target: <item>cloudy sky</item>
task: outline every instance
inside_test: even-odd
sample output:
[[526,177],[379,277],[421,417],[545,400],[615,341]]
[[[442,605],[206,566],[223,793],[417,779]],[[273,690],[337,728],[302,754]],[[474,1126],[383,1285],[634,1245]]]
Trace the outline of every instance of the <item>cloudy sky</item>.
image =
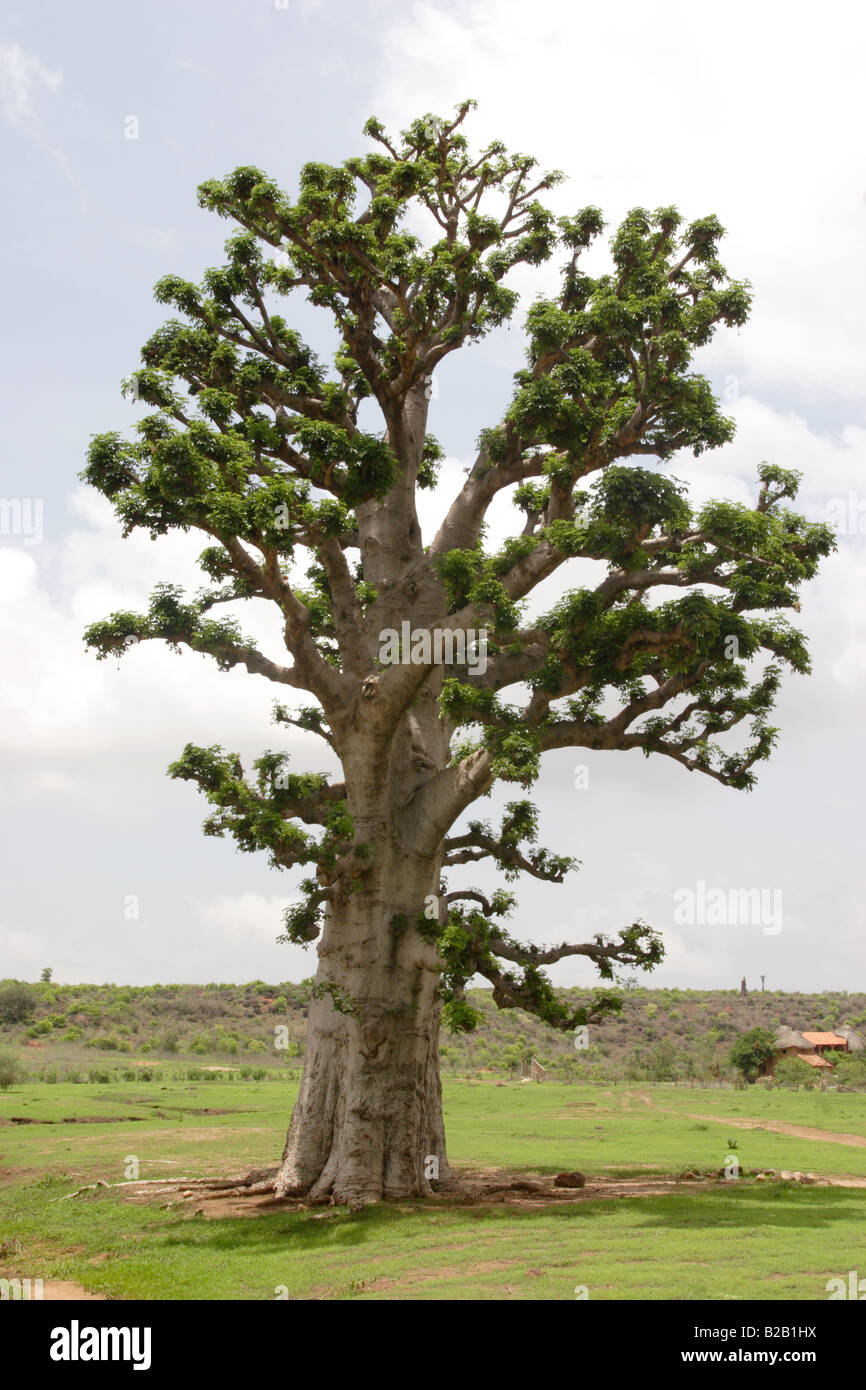
[[[866,408],[862,325],[866,319],[866,161],[862,58],[865,22],[853,5],[779,3],[575,5],[554,0],[435,0],[152,0],[148,3],[7,4],[0,39],[0,165],[4,299],[1,497],[21,502],[20,525],[7,507],[0,536],[0,841],[3,847],[0,974],[33,979],[48,964],[59,981],[295,980],[314,972],[315,954],[275,943],[293,880],[199,832],[205,806],[191,786],[167,781],[164,770],[187,741],[223,744],[248,756],[283,743],[269,722],[272,688],[244,672],[220,675],[207,658],[142,646],[117,665],[84,652],[83,626],[119,607],[139,607],[158,578],[197,584],[195,540],[121,540],[107,503],[76,480],[92,432],[129,428],[138,408],[119,394],[145,340],[163,319],[150,288],[167,271],[195,278],[219,257],[227,226],[195,206],[198,182],[254,162],[293,190],[302,162],[339,160],[367,147],[359,129],[373,112],[394,128],[472,95],[480,103],[468,132],[477,143],[495,136],[569,175],[554,197],[561,212],[596,202],[613,223],[631,206],[677,204],[689,219],[715,211],[729,230],[722,257],[756,291],[752,322],[720,337],[699,363],[738,420],[736,441],[708,457],[674,461],[696,497],[750,498],[761,459],[804,470],[803,511],[839,523],[839,550],[805,593],[801,621],[811,640],[815,674],[787,680],[779,708],[780,748],[749,796],[639,754],[582,756],[589,779],[575,774],[577,754],[552,756],[537,789],[545,844],[584,863],[566,886],[526,884],[513,928],[532,940],[582,939],[641,917],[664,930],[669,954],[654,983],[702,988],[748,985],[793,990],[864,989],[863,690],[866,673]],[[479,428],[500,418],[522,353],[521,314],[510,327],[444,366],[430,423],[448,452],[443,492],[458,482]],[[677,921],[677,893],[705,888],[781,893],[781,928]],[[526,299],[556,283],[556,267],[520,279]],[[581,962],[565,962],[555,971],[558,982],[588,984],[593,976]],[[323,766],[317,746],[291,742],[298,769]],[[314,343],[325,330],[307,316],[300,327]]]

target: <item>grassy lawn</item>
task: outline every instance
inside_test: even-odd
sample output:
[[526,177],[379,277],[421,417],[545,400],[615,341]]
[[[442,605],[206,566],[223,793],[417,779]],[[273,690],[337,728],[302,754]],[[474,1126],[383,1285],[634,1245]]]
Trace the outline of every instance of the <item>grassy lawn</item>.
[[[866,1215],[866,1190],[738,1181],[707,1188],[684,1184],[669,1194],[517,1207],[512,1204],[390,1203],[356,1213],[330,1207],[214,1219],[193,1215],[194,1205],[160,1196],[136,1205],[119,1189],[100,1190],[65,1201],[55,1200],[89,1181],[122,1182],[131,1157],[138,1159],[140,1177],[221,1175],[276,1161],[296,1087],[292,1082],[155,1082],[108,1085],[26,1085],[0,1097],[0,1119],[27,1118],[32,1124],[0,1124],[0,1276],[67,1279],[118,1298],[193,1299],[353,1298],[372,1299],[575,1299],[575,1288],[586,1285],[590,1299],[824,1299],[826,1279],[863,1264],[862,1224]],[[720,1167],[734,1139],[743,1169],[769,1167],[866,1178],[866,1145],[735,1127],[747,1119],[866,1139],[866,1095],[710,1090],[665,1087],[596,1087],[452,1082],[444,1085],[450,1157],[457,1166],[513,1170],[542,1175],[577,1167],[592,1178],[676,1174],[689,1167]]]

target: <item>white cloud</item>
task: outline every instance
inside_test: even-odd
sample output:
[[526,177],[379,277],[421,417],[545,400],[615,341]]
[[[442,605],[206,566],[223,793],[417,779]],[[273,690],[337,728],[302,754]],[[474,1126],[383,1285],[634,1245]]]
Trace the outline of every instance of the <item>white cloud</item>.
[[203,935],[234,947],[260,943],[270,945],[282,929],[282,915],[293,900],[289,897],[276,895],[269,896],[248,892],[236,896],[217,895],[205,901],[190,895],[187,900],[196,924]]
[[175,66],[182,71],[187,72],[191,72],[199,76],[208,76],[212,75],[209,69],[199,62],[198,60],[184,57],[176,56],[174,60]]
[[63,76],[61,71],[51,71],[44,66],[38,57],[26,52],[18,43],[0,43],[0,104],[5,118],[10,125],[17,126],[36,120],[35,104],[39,93],[44,90],[55,94],[62,84]]
[[262,962],[261,968],[268,972],[263,979],[301,979],[314,975],[318,964],[315,946],[306,947],[276,942],[283,929],[283,915],[287,907],[300,899],[283,896],[245,892],[237,895],[219,894],[203,900],[188,894],[186,901],[192,922],[200,938],[199,954],[209,962],[203,973],[211,979],[214,960],[229,963],[229,973],[239,977],[250,975],[249,962]]
[[144,226],[133,224],[127,224],[126,233],[130,241],[144,251],[149,253],[153,253],[162,257],[174,255],[178,249],[178,239],[176,234],[172,229],[152,226]]
[[[204,545],[201,537],[170,536],[156,543],[138,532],[125,541],[108,503],[83,487],[71,499],[70,511],[83,522],[58,541],[30,549],[6,543],[0,547],[0,649],[15,654],[15,680],[0,685],[0,755],[5,773],[0,785],[0,800],[75,796],[78,805],[95,804],[109,796],[116,802],[118,816],[135,819],[143,812],[139,797],[128,796],[130,778],[158,766],[161,773],[187,742],[221,743],[249,758],[269,747],[289,747],[316,769],[334,763],[328,749],[304,735],[273,728],[270,709],[278,695],[291,706],[296,693],[239,670],[221,673],[212,659],[186,650],[177,656],[160,643],[143,643],[117,660],[98,661],[82,640],[85,626],[118,610],[142,611],[157,580],[177,582],[192,594],[205,580],[194,559]],[[277,619],[258,603],[240,609],[241,626],[275,659],[287,661]]]
[[40,97],[46,92],[55,95],[62,85],[63,75],[61,71],[50,71],[37,57],[23,49],[18,43],[0,43],[0,107],[4,118],[10,126],[24,132],[31,142],[54,160],[66,180],[76,191],[83,213],[89,211],[86,193],[71,165],[65,150],[57,143],[45,137],[38,109]]
[[48,947],[43,935],[36,932],[26,932],[7,927],[0,923],[0,958],[3,962],[2,976],[15,978],[27,971],[32,972],[43,967],[46,963]]
[[459,5],[421,2],[406,8],[382,36],[383,61],[375,112],[395,129],[427,110],[446,114],[468,95],[480,102],[465,129],[474,144],[496,136],[570,176],[552,198],[563,211],[596,202],[613,222],[630,206],[677,203],[688,218],[715,211],[730,231],[722,254],[732,273],[752,280],[756,297],[751,324],[713,350],[716,366],[743,374],[747,388],[795,393],[813,403],[824,395],[862,408],[862,324],[866,310],[866,286],[860,269],[866,224],[866,162],[862,152],[861,71],[866,13],[836,0],[822,7],[820,19],[803,3],[780,9],[733,0],[723,10],[665,0],[648,8],[641,0],[624,0],[617,6],[578,6],[559,0],[528,9],[523,0],[465,0]]

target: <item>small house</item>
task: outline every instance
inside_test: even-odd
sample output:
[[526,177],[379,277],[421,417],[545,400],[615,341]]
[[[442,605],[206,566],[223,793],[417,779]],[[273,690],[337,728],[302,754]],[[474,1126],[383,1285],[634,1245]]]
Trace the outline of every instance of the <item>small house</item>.
[[795,1058],[817,1069],[829,1071],[833,1069],[833,1059],[836,1054],[862,1050],[863,1041],[853,1029],[846,1027],[837,1032],[821,1031],[807,1031],[799,1032],[786,1026],[778,1028],[776,1039],[777,1050],[775,1056],[765,1069],[765,1074],[772,1075],[778,1061],[788,1058]]

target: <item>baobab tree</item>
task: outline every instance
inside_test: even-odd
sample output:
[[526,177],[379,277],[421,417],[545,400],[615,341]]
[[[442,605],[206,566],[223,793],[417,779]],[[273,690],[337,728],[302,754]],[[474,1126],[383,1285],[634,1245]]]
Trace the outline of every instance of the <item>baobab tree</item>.
[[[586,942],[545,948],[520,941],[506,928],[520,874],[561,882],[573,862],[538,845],[536,808],[516,792],[498,826],[467,816],[498,781],[530,789],[544,753],[554,749],[641,750],[745,790],[775,741],[768,718],[783,668],[809,669],[802,635],[782,616],[832,544],[831,533],[789,509],[799,478],[778,465],[760,465],[753,506],[718,500],[695,510],[665,464],[726,444],[734,428],[691,359],[719,328],[746,322],[749,285],[730,279],[717,258],[723,229],[713,215],[686,224],[674,207],[631,211],[610,241],[608,273],[587,275],[580,258],[604,229],[597,207],[557,218],[542,199],[561,178],[495,141],[473,155],[463,132],[469,101],[450,119],[420,118],[397,140],[371,119],[372,151],[338,165],[306,164],[296,202],[255,167],[200,186],[200,204],[235,223],[222,267],[206,271],[201,286],[168,275],[155,294],[178,313],[144,345],[134,393],[152,409],[136,424],[137,438],[97,435],[83,476],[113,502],[125,532],[201,531],[206,585],[195,597],[162,583],[144,613],[119,612],[89,628],[85,639],[101,658],[151,639],[210,655],[223,671],[238,665],[314,703],[277,702],[274,720],[325,740],[341,764],[342,780],[289,771],[287,751],[265,751],[248,770],[223,748],[187,746],[169,773],[198,784],[211,806],[205,833],[232,836],[242,851],[265,851],[278,869],[308,866],[301,903],[287,910],[283,940],[319,943],[303,1078],[280,1167],[261,1181],[281,1194],[352,1203],[429,1193],[432,1173],[448,1181],[438,1064],[440,1022],[467,1030],[477,1021],[465,988],[475,976],[488,980],[497,1006],[527,1010],[565,1031],[615,1010],[618,967],[651,968],[663,957],[659,934],[640,920]],[[473,463],[425,544],[415,507],[419,489],[435,488],[442,451],[427,429],[433,373],[442,361],[513,317],[518,296],[505,282],[516,266],[539,266],[562,255],[561,288],[528,308],[526,360],[503,418],[481,432]],[[324,367],[279,310],[299,292],[331,318],[340,342],[331,367]],[[266,655],[219,608],[258,599],[276,607],[286,653]],[[588,957],[604,983],[578,1006],[557,996],[543,967],[569,956]],[[516,533],[497,548],[485,546],[485,517],[503,492],[514,508]],[[534,590],[577,559],[595,562],[577,583],[545,610]],[[453,869],[488,860],[502,876],[495,892],[451,884]],[[722,740],[743,723],[748,733],[732,748]]]

